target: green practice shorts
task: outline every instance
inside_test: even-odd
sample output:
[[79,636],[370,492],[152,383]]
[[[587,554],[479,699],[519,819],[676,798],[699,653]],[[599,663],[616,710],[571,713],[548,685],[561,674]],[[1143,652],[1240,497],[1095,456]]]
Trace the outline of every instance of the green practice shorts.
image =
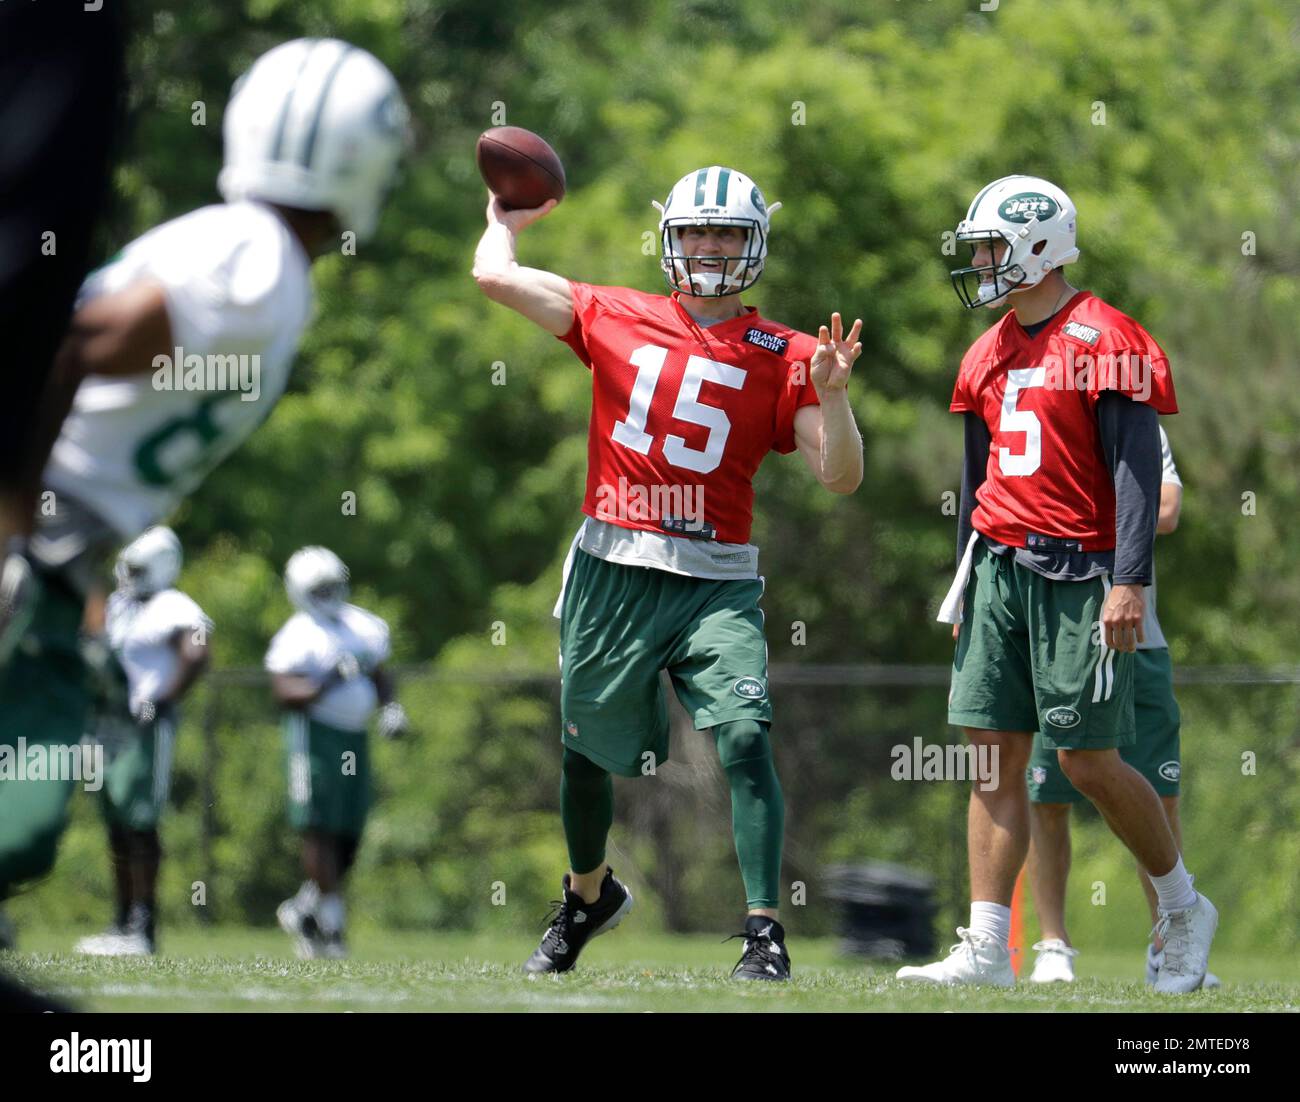
[[365,731],[345,731],[322,723],[294,710],[285,714],[283,724],[287,750],[289,791],[289,816],[292,827],[299,831],[311,830],[353,838],[361,837],[371,800],[371,785],[367,735]]
[[[1120,749],[1122,759],[1141,773],[1160,796],[1178,796],[1180,791],[1180,711],[1173,692],[1173,674],[1169,650],[1160,648],[1137,651],[1135,657],[1134,696],[1137,737],[1135,743]],[[1030,800],[1042,803],[1074,802],[1084,798],[1065,776],[1059,764],[1057,752],[1045,748],[1037,732],[1026,776]]]
[[169,794],[176,727],[174,710],[164,708],[153,722],[139,725],[127,715],[101,714],[96,718],[95,739],[103,747],[106,777],[102,793],[102,812],[107,824],[134,831],[149,831],[157,828]]
[[561,736],[563,744],[608,771],[634,777],[669,759],[669,719],[659,671],[667,670],[678,698],[698,730],[744,718],[771,724],[772,710],[768,694],[767,653],[760,602],[764,586],[760,579],[710,580],[602,560],[578,549],[566,584],[561,617]]
[[971,575],[964,593],[965,614],[956,645],[949,702],[949,723],[959,726],[1000,731],[1041,732],[1041,744],[1048,749],[1106,749],[1133,744],[1135,736],[1133,693],[1134,654],[1111,650],[1100,644],[1098,624],[1110,585],[1107,577],[1076,581],[1050,580],[1016,562],[1013,551],[996,556],[981,539],[974,550]]

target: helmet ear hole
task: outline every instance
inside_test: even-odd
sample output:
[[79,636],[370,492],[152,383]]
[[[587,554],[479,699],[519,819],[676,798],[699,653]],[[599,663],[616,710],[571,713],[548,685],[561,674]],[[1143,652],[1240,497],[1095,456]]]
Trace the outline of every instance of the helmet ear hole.
[[1031,249],[1034,256],[1040,255],[1046,247],[1047,243],[1046,239],[1038,241]]

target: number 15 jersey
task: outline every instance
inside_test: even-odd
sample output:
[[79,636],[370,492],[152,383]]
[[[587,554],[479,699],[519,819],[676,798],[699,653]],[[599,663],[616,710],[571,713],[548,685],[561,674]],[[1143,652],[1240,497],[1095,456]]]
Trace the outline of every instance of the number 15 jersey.
[[[571,282],[575,321],[563,339],[592,371],[593,402],[588,441],[588,469],[584,514],[626,528],[679,535],[696,533],[723,543],[747,544],[752,523],[753,477],[769,450],[785,454],[795,450],[794,417],[799,408],[819,401],[809,373],[815,338],[761,317],[753,307],[733,318],[704,327],[683,309],[677,297]],[[685,516],[695,526],[685,530],[677,523]]]

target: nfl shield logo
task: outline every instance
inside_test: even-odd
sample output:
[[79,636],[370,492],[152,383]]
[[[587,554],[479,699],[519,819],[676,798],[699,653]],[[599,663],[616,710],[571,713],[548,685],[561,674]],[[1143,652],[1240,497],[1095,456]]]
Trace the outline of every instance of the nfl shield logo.
[[1045,768],[1040,766],[1036,766],[1032,768],[1032,778],[1034,783],[1040,785],[1045,783],[1047,778],[1047,772]]
[[572,721],[567,721],[565,725],[566,731],[570,737],[578,738],[578,727],[576,723]]

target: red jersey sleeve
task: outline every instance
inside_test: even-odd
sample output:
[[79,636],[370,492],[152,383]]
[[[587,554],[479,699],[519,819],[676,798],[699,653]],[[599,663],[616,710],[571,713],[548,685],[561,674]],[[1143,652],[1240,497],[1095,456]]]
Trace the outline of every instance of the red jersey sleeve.
[[572,325],[567,333],[556,338],[568,345],[590,370],[593,365],[587,342],[587,335],[600,309],[600,289],[590,284],[570,281],[570,288],[574,305],[574,315]]
[[794,359],[791,363],[785,384],[778,401],[775,430],[772,449],[780,454],[789,454],[796,449],[794,422],[797,411],[805,406],[819,403],[819,398],[811,378],[811,360],[816,348],[816,340],[807,334],[799,334],[798,338],[791,343],[790,354]]
[[1124,394],[1136,401],[1151,405],[1159,414],[1174,414],[1178,412],[1171,371],[1166,355],[1152,336],[1136,323],[1109,328],[1096,345],[1095,361],[1088,390],[1090,404],[1095,405],[1101,393],[1111,391]]
[[979,412],[974,395],[970,393],[970,380],[969,357],[963,357],[955,383],[950,405],[950,412],[958,413],[973,412]]

